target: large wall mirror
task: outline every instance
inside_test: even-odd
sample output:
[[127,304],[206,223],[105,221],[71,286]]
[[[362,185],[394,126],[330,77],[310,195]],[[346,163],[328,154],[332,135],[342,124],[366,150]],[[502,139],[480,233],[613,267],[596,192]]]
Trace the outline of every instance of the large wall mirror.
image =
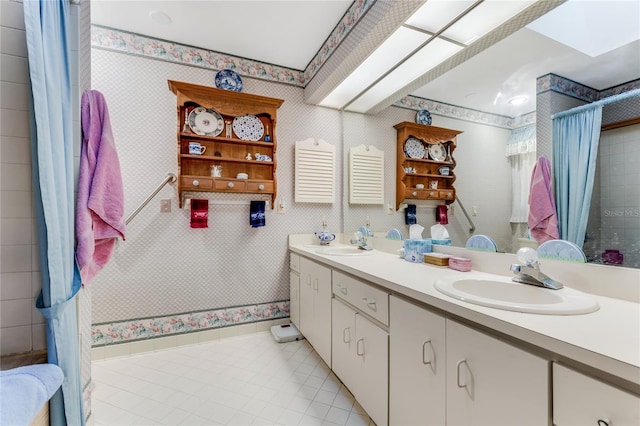
[[[464,131],[459,137],[456,152],[456,190],[475,227],[475,234],[489,235],[495,240],[500,251],[513,253],[521,246],[529,245],[525,224],[510,223],[513,180],[509,161],[505,155],[505,148],[513,129],[532,122],[537,129],[537,154],[552,158],[551,114],[588,103],[586,99],[571,93],[572,88],[561,87],[557,94],[553,88],[537,87],[540,77],[550,74],[560,76],[563,82],[585,88],[602,97],[640,87],[640,42],[635,40],[592,58],[528,28],[523,28],[475,57],[430,82],[410,96],[436,108],[432,111],[433,125]],[[602,263],[602,253],[610,249],[620,250],[624,255],[624,267],[640,268],[640,130],[640,98],[634,98],[618,105],[613,104],[603,108],[603,125],[586,240],[583,248],[590,262]],[[414,121],[416,110],[399,103],[373,116],[342,112],[345,159],[351,147],[366,143],[385,150],[385,195],[388,199],[383,206],[351,206],[348,202],[348,181],[343,184],[344,232],[351,232],[369,219],[374,230],[398,228],[408,235],[402,211],[390,211],[388,206],[395,193],[395,124],[402,121]],[[470,224],[462,212],[459,203],[454,202],[447,227],[454,245],[463,246],[470,234]],[[418,205],[418,222],[427,228],[435,223],[434,207]],[[501,97],[507,99],[521,92],[527,93],[529,97],[524,106],[516,110],[499,102]],[[495,117],[502,116],[513,125],[494,125],[477,119],[486,111]],[[450,114],[457,108],[470,112],[472,119],[466,120],[463,114]],[[482,103],[487,94],[492,92],[494,105],[489,107]],[[343,176],[348,176],[346,162]],[[567,29],[573,22],[566,21]]]

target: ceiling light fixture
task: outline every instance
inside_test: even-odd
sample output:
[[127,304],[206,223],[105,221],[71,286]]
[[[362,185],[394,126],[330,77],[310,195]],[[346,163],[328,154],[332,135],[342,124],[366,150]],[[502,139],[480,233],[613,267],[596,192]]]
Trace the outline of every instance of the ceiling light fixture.
[[149,14],[150,17],[155,23],[163,25],[167,25],[172,23],[172,20],[170,16],[163,12],[159,11],[151,11]]
[[524,95],[519,95],[521,96],[516,96],[512,98],[507,101],[508,103],[515,106],[524,104],[524,103],[528,101],[528,97]]

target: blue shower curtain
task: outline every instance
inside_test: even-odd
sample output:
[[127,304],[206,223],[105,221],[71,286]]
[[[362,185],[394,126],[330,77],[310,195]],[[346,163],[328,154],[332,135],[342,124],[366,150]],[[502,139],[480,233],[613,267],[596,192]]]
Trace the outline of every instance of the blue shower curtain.
[[602,118],[602,106],[598,105],[574,114],[553,118],[553,164],[554,186],[560,239],[567,240],[582,247],[584,242],[594,182],[595,172]]
[[36,306],[46,319],[48,361],[61,367],[65,377],[61,388],[50,401],[50,416],[52,425],[84,425],[80,377],[78,331],[75,297],[81,286],[81,280],[74,256],[74,184],[73,141],[70,64],[68,36],[69,0],[23,0],[33,106],[32,129],[32,146],[33,180],[42,290],[36,301]]

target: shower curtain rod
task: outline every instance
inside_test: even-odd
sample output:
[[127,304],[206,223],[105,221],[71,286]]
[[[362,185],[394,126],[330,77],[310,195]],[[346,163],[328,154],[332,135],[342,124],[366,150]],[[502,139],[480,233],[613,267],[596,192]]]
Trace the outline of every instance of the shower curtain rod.
[[604,106],[613,103],[629,99],[635,97],[640,97],[640,89],[635,89],[630,91],[608,97],[588,104],[583,105],[564,111],[551,115],[551,119],[561,118],[566,116],[571,115],[600,106]]
[[163,180],[161,184],[138,206],[126,219],[125,224],[129,224],[129,223],[153,198],[166,184],[175,182],[177,179],[176,175],[172,173],[168,173],[167,177]]

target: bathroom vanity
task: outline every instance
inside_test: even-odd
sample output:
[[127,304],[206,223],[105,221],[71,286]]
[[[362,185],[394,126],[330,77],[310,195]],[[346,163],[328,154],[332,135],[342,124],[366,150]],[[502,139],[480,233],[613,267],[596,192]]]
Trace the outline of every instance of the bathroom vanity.
[[[579,315],[549,315],[515,312],[472,304],[446,296],[435,289],[435,281],[467,276],[490,277],[495,274],[479,271],[464,273],[433,265],[406,262],[385,247],[363,255],[339,255],[311,245],[309,236],[290,236],[291,265],[299,265],[300,304],[291,310],[299,310],[299,319],[292,319],[312,345],[378,425],[431,424],[467,425],[478,424],[509,425],[640,425],[640,306],[637,302],[593,295],[600,307],[596,312]],[[312,303],[302,297],[305,287],[314,293]],[[495,255],[502,261],[510,262],[512,255]]]

